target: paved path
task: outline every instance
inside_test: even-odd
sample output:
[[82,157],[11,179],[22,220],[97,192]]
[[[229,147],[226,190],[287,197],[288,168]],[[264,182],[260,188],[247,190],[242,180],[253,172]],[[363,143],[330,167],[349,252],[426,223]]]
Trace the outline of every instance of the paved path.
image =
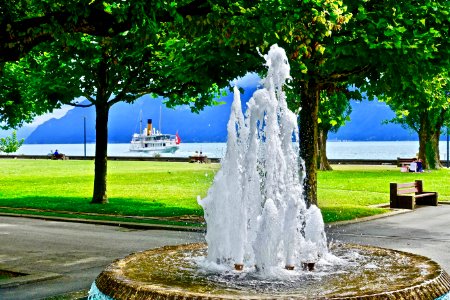
[[366,244],[420,254],[428,257],[438,262],[450,275],[450,205],[440,205],[436,207],[421,207],[411,212],[365,222],[357,223],[348,225],[334,226],[327,229],[329,241],[335,240],[355,243]]
[[[38,299],[88,288],[98,274],[113,260],[134,252],[164,245],[203,241],[203,234],[199,233],[152,230],[129,230],[118,227],[49,221],[7,217],[0,217],[0,269],[13,268],[29,272],[43,272],[51,275],[59,274],[57,278],[12,287],[0,288],[0,299]],[[373,245],[411,252],[427,256],[436,261],[450,273],[450,205],[441,205],[437,207],[424,207],[412,212],[355,224],[335,226],[327,229],[329,240],[335,240]]]
[[126,256],[131,253],[165,245],[203,241],[203,235],[199,233],[155,230],[131,230],[119,227],[50,221],[10,217],[0,217],[0,269],[14,269],[28,273],[48,275],[63,275],[58,278],[11,287],[0,288],[0,299],[4,300],[11,299],[17,300],[24,299],[41,299],[51,296],[88,288],[99,273],[115,259]]

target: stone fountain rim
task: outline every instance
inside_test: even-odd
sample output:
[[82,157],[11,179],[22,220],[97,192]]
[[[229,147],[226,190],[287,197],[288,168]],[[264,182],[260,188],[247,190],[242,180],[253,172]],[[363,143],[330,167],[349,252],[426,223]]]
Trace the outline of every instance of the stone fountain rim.
[[[257,296],[253,295],[249,296],[243,295],[224,295],[208,294],[188,291],[174,287],[167,288],[156,284],[150,284],[147,282],[134,281],[127,278],[123,275],[121,268],[138,256],[148,253],[184,250],[189,249],[194,250],[206,247],[206,243],[187,243],[189,244],[171,245],[135,252],[130,254],[123,258],[114,260],[96,279],[95,283],[98,289],[103,293],[117,300],[124,299],[128,299],[132,293],[137,294],[134,299],[178,299],[176,298],[189,299],[216,300],[221,299],[256,299],[312,299],[297,295],[279,295],[271,296],[267,295]],[[435,277],[420,284],[393,291],[389,291],[389,299],[405,299],[405,295],[415,295],[421,299],[425,291],[433,290],[437,289],[440,294],[430,299],[434,299],[449,292],[450,292],[450,277],[442,268],[438,263],[424,256],[404,251],[373,246],[350,243],[339,243],[348,247],[390,251],[405,255],[411,257],[425,259],[428,264],[436,267]],[[350,300],[353,299],[366,300],[373,299],[386,299],[386,293],[375,293],[373,294],[352,296],[334,297],[329,298],[323,297],[313,298],[316,299]],[[118,286],[122,287],[119,289],[114,289]]]

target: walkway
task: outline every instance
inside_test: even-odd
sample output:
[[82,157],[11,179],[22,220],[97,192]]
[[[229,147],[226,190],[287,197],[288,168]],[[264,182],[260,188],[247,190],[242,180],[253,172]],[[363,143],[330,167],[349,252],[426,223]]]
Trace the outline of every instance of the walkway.
[[450,274],[450,205],[445,204],[436,207],[428,206],[421,207],[411,212],[365,222],[338,226],[331,226],[327,231],[328,242],[333,240],[356,243],[366,244],[420,254],[429,257],[437,262]]
[[[13,269],[27,273],[35,274],[35,279],[41,278],[46,280],[9,287],[0,287],[0,299],[42,299],[88,288],[99,273],[112,261],[130,253],[164,245],[203,241],[203,233],[154,230],[133,230],[110,226],[60,222],[10,217],[0,217],[0,269]],[[354,224],[334,226],[327,229],[329,240],[335,240],[373,245],[411,252],[427,256],[436,261],[450,273],[450,205],[441,205],[437,207],[423,207],[412,212]]]

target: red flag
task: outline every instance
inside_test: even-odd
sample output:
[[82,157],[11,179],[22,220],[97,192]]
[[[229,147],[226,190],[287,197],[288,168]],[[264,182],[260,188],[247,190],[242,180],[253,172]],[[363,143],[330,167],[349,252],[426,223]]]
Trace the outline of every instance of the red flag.
[[175,140],[176,144],[180,144],[181,142],[181,140],[178,134],[178,132],[176,132]]

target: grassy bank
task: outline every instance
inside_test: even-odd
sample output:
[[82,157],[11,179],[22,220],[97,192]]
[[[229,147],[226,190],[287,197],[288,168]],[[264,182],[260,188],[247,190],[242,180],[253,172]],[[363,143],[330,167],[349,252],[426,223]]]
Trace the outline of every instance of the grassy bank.
[[[93,186],[93,161],[15,160],[2,159],[0,163],[0,211],[33,214],[44,214],[54,216],[78,217],[95,219],[173,224],[182,224],[191,221],[195,224],[203,213],[196,201],[197,195],[204,197],[219,167],[217,164],[198,164],[159,162],[115,161],[109,162],[108,177],[108,195],[110,203],[106,205],[93,205],[89,204]],[[450,199],[450,188],[447,184],[450,173],[447,169],[419,174],[400,173],[398,168],[390,166],[335,166],[335,172],[319,172],[318,192],[319,202],[326,222],[352,219],[380,213],[386,210],[368,206],[389,202],[389,182],[406,182],[423,178],[425,189],[439,192],[440,199]],[[141,218],[129,218],[125,216],[133,216]]]
[[[157,217],[164,220],[185,215],[203,215],[202,211],[196,202],[197,195],[204,197],[219,165],[209,164],[198,164],[155,162],[132,162],[113,161],[109,162],[108,175],[108,189],[109,205],[94,205],[90,204],[93,187],[93,175],[94,165],[93,161],[18,160],[0,160],[0,206],[15,208],[28,208],[44,210],[43,214],[55,215],[45,211],[49,210],[56,211],[65,216],[70,212],[78,213],[74,217],[79,217],[81,213],[92,213],[104,215],[91,218],[110,219],[107,215],[122,216]],[[132,221],[160,223],[156,220],[126,219]],[[25,211],[25,213],[37,214],[37,211]]]
[[389,182],[396,182],[401,183],[410,182],[417,180],[423,180],[425,190],[432,191],[437,191],[439,194],[439,200],[450,200],[450,185],[447,184],[450,177],[450,169],[434,170],[430,172],[418,173],[401,173],[399,168],[394,166],[370,166],[348,165],[333,165],[334,171],[318,172],[318,197],[319,205],[323,211],[324,219],[330,222],[340,220],[346,220],[367,215],[379,213],[381,209],[370,208],[369,206],[378,204],[389,203]]

